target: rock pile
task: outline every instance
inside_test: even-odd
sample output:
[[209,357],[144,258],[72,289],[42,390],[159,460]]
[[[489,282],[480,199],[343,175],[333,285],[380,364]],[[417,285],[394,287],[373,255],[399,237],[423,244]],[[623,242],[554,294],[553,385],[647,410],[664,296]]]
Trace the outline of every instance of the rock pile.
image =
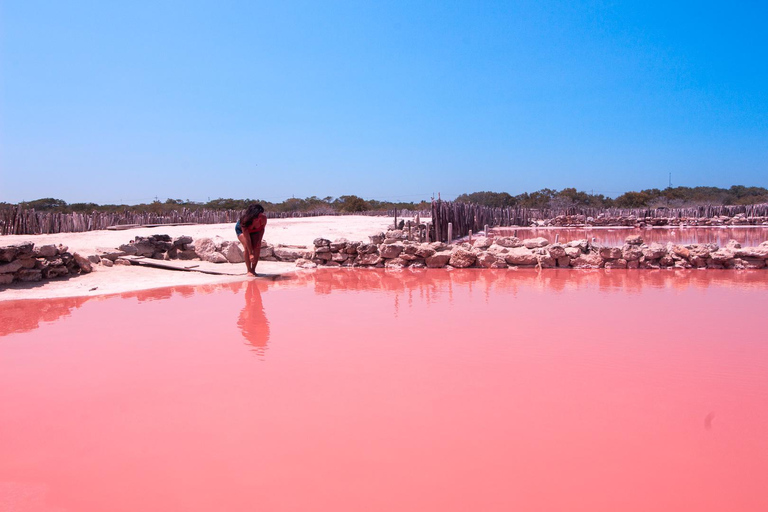
[[310,257],[297,259],[297,266],[304,268],[324,267],[439,268],[449,267],[456,268],[569,268],[652,269],[668,268],[753,269],[765,268],[768,257],[768,241],[759,246],[742,248],[738,242],[732,241],[722,248],[715,244],[663,245],[657,243],[645,244],[640,236],[629,236],[622,247],[604,247],[582,240],[561,243],[550,243],[546,238],[520,239],[513,237],[488,238],[476,237],[472,243],[446,244],[441,242],[421,243],[403,240],[393,231],[383,235],[372,236],[369,243],[351,242],[345,239],[330,240],[319,238],[314,241],[314,253]]
[[[216,263],[244,263],[244,254],[239,241],[224,240],[222,237],[193,239],[189,236],[181,236],[174,238],[164,234],[157,234],[149,237],[137,236],[126,244],[121,245],[116,249],[100,249],[98,254],[89,256],[90,262],[111,266],[115,264],[130,264],[127,259],[120,259],[124,256],[141,256],[161,260],[192,260],[196,259]],[[273,246],[263,240],[259,259],[270,261],[294,261],[300,258],[311,258],[314,253],[314,249],[309,249],[305,246],[287,246],[281,245]]]
[[31,242],[0,247],[0,285],[6,285],[16,281],[31,282],[91,272],[92,268],[88,259],[76,253],[72,254],[68,251],[68,247],[61,245],[44,245],[37,247]]

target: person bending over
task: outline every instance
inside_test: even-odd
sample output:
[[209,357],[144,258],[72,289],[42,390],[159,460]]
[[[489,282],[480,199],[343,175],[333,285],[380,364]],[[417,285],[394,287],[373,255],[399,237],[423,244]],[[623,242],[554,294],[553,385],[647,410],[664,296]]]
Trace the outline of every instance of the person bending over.
[[247,207],[236,224],[235,229],[237,235],[244,248],[244,252],[245,262],[248,274],[256,275],[255,270],[259,260],[262,240],[267,221],[267,217],[264,213],[264,208],[259,203],[253,203]]

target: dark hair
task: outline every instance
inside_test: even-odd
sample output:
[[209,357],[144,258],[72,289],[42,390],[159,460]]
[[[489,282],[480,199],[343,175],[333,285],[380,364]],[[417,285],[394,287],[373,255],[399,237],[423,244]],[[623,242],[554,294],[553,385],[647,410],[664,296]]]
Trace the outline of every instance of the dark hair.
[[242,226],[246,227],[250,226],[255,219],[265,211],[262,205],[258,203],[253,203],[248,206],[239,219]]

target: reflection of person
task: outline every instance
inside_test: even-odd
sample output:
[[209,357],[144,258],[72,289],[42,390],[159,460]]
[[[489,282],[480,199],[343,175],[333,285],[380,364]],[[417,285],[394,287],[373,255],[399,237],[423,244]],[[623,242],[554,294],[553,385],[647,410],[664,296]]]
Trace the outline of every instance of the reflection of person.
[[260,285],[266,286],[266,283],[260,283],[256,281],[248,281],[245,293],[245,306],[242,310],[238,319],[238,326],[247,342],[251,344],[259,355],[264,355],[268,342],[270,334],[269,322],[266,317],[262,303]]
[[258,263],[260,254],[262,240],[267,221],[267,217],[264,213],[264,208],[259,203],[252,203],[244,212],[236,223],[235,230],[238,237],[243,246],[246,267],[248,273],[255,276],[255,268]]

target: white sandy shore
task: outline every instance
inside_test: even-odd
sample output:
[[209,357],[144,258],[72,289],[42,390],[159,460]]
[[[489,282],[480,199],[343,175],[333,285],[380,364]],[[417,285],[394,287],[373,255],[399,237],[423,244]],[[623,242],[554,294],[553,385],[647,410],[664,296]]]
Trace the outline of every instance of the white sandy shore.
[[[215,264],[204,262],[195,262],[200,268],[240,274],[235,276],[209,275],[197,272],[180,272],[136,266],[116,266],[108,268],[95,264],[93,273],[67,278],[40,281],[36,283],[16,283],[0,289],[0,301],[100,295],[179,285],[194,285],[227,282],[251,279],[245,272],[245,264]],[[188,235],[195,238],[219,236],[226,240],[236,240],[233,224],[169,226],[153,228],[141,228],[118,231],[95,231],[80,233],[67,233],[48,235],[12,235],[0,236],[0,247],[30,241],[37,245],[56,244],[67,245],[71,253],[78,252],[83,255],[96,254],[102,248],[113,249],[139,236],[148,236],[154,234],[167,234],[173,237]],[[311,246],[314,239],[320,237],[332,240],[340,238],[357,241],[368,241],[368,236],[386,230],[393,220],[388,217],[353,216],[325,216],[319,217],[269,220],[264,239],[272,245],[302,245]],[[258,266],[258,273],[282,273],[294,271],[296,267],[294,263],[262,261]]]

